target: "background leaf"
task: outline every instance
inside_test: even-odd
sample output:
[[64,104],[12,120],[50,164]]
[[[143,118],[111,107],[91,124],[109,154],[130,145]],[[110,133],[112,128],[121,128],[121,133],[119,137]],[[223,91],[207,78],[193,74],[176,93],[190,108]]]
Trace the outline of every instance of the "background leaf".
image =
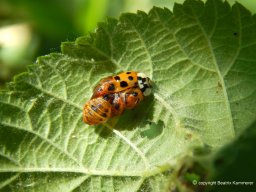
[[[207,146],[210,150],[215,150],[229,142],[255,121],[256,103],[255,70],[256,50],[255,18],[239,4],[235,4],[232,8],[225,2],[210,0],[205,4],[199,1],[188,0],[183,5],[175,4],[173,13],[166,9],[154,8],[147,14],[140,11],[136,14],[123,14],[118,21],[114,19],[108,19],[106,23],[100,23],[96,32],[89,37],[82,37],[73,42],[62,43],[62,53],[39,57],[36,64],[30,66],[28,72],[18,76],[8,92],[0,92],[0,187],[2,191],[81,191],[160,191],[177,188],[174,171],[182,167],[186,156],[192,156],[195,148]],[[126,70],[142,71],[151,77],[154,82],[154,95],[148,98],[134,111],[127,111],[124,115],[112,119],[104,125],[88,126],[82,122],[82,109],[84,104],[91,96],[93,87],[101,78]]]
[[256,144],[256,123],[254,123],[240,135],[235,141],[218,152],[213,160],[213,164],[214,170],[211,175],[211,180],[220,181],[229,181],[234,185],[228,185],[224,186],[216,185],[212,187],[211,191],[240,191],[242,190],[247,191],[251,191],[255,189],[255,179],[256,163],[255,165],[256,159],[256,155],[254,155],[255,148]]

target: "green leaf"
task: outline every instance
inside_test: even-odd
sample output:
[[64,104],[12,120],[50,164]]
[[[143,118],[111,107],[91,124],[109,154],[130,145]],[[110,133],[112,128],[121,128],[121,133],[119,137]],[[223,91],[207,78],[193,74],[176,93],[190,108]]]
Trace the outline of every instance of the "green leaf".
[[213,164],[214,170],[211,175],[211,180],[216,181],[222,181],[231,182],[223,186],[219,185],[214,185],[210,191],[227,191],[227,190],[236,192],[237,191],[253,191],[255,188],[256,155],[255,156],[256,136],[256,122],[255,122],[247,129],[231,144],[227,146],[218,152],[215,156],[213,160]]
[[[176,182],[179,178],[173,172],[183,166],[185,157],[194,155],[192,150],[206,146],[211,152],[231,141],[243,130],[255,121],[256,105],[256,64],[256,25],[255,18],[239,4],[235,4],[232,8],[225,2],[210,0],[205,4],[199,1],[189,0],[182,5],[175,4],[173,11],[154,7],[149,13],[123,14],[119,20],[108,19],[106,23],[100,23],[96,32],[87,37],[78,38],[75,42],[62,43],[62,53],[49,55],[38,58],[36,64],[30,66],[27,73],[19,75],[11,85],[9,91],[0,93],[0,191],[140,191],[167,191],[178,187]],[[122,116],[112,119],[104,125],[88,126],[82,122],[82,111],[84,103],[90,98],[93,88],[101,78],[128,70],[140,71],[149,75],[154,82],[154,94],[143,101],[139,107],[132,111],[125,112]]]
[[255,185],[256,157],[255,153],[256,145],[256,122],[255,122],[242,132],[234,141],[223,147],[219,150],[210,154],[206,148],[198,150],[195,156],[191,157],[186,157],[184,158],[182,167],[181,167],[173,172],[172,180],[169,180],[170,184],[174,184],[173,180],[177,180],[176,181],[176,185],[179,190],[177,191],[199,191],[216,192],[214,191],[223,192],[230,191],[234,192],[247,191],[255,191]]

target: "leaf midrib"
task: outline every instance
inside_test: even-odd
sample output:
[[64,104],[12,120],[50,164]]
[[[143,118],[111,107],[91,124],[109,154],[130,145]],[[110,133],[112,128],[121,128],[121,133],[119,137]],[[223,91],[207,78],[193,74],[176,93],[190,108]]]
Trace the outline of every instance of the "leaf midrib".
[[164,167],[160,167],[154,166],[156,167],[147,170],[131,171],[124,171],[100,170],[87,168],[81,167],[69,167],[71,168],[65,167],[61,167],[57,168],[51,167],[39,167],[41,168],[35,167],[12,167],[10,168],[6,167],[0,168],[0,173],[4,173],[6,172],[11,173],[15,172],[20,173],[30,173],[34,172],[51,173],[57,172],[62,173],[75,173],[93,176],[110,176],[131,177],[149,177],[155,175],[171,169],[174,165],[168,164],[170,165],[165,165]]

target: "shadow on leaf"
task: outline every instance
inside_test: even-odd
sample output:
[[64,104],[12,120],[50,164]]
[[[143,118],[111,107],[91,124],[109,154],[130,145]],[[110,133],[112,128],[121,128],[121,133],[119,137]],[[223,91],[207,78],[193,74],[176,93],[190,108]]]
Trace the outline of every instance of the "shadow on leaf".
[[115,125],[114,124],[114,129],[119,130],[130,130],[130,131],[138,128],[139,127],[145,127],[152,118],[153,116],[153,106],[154,99],[153,101],[153,96],[150,96],[146,98],[145,99],[139,106],[132,110],[127,110],[119,117],[118,118]]

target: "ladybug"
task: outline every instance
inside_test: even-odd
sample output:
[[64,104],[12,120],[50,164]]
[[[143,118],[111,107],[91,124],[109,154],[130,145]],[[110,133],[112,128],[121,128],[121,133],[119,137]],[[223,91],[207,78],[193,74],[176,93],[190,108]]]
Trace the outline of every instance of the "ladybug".
[[[83,111],[83,121],[90,125],[94,125],[106,122],[110,118],[122,114],[125,109],[132,109],[136,107],[143,99],[151,93],[151,82],[149,78],[145,74],[141,73],[133,72],[124,72],[114,76],[105,78],[95,87],[94,92],[91,98],[85,105]],[[120,85],[125,84],[120,82],[126,82],[127,86],[122,86]],[[110,89],[108,88],[114,86],[114,90]]]
[[149,78],[143,73],[140,73],[132,71],[127,71],[129,72],[123,72],[117,75],[107,77],[101,80],[98,85],[94,88],[93,94],[91,98],[96,98],[100,96],[102,96],[106,94],[115,93],[134,87],[139,87],[145,96],[146,96],[150,95],[151,91],[151,82]]
[[83,121],[88,124],[90,125],[94,125],[102,123],[108,120],[109,118],[122,114],[125,109],[132,109],[136,107],[144,98],[144,96],[141,91],[138,87],[134,88],[130,88],[120,92],[111,94],[107,94],[102,97],[93,98],[91,99],[85,104],[83,112]]

